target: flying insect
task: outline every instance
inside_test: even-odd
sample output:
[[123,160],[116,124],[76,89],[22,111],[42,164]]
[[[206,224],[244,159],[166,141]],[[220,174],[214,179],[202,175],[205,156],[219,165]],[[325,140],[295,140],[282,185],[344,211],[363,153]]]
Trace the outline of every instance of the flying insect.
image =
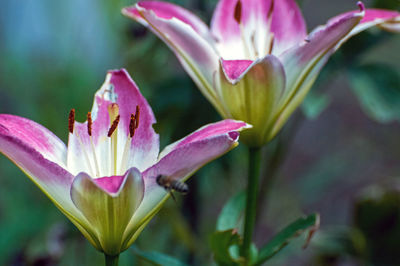
[[175,198],[172,192],[175,191],[182,194],[185,194],[189,192],[189,189],[187,184],[176,179],[172,176],[168,176],[159,174],[156,178],[156,182],[159,186],[163,187],[166,191],[170,193],[171,197],[175,200]]

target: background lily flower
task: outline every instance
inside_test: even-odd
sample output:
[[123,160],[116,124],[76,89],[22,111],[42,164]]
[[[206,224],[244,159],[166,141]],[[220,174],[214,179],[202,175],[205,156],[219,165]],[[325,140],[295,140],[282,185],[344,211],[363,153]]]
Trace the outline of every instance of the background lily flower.
[[220,156],[238,145],[239,130],[248,127],[246,123],[232,120],[226,120],[205,126],[188,136],[168,146],[159,155],[159,136],[154,131],[152,127],[156,120],[150,107],[127,72],[123,70],[109,72],[103,85],[96,93],[92,110],[87,116],[88,120],[84,123],[75,122],[73,109],[69,117],[69,140],[68,147],[58,138],[43,126],[24,118],[6,114],[0,114],[0,151],[17,165],[52,201],[71,221],[97,249],[108,255],[115,256],[130,246],[151,219],[155,215],[169,195],[165,190],[156,183],[156,176],[161,175],[172,176],[176,179],[184,181],[204,164]]
[[166,2],[150,1],[142,1],[131,7],[123,8],[123,14],[145,25],[164,41],[174,52],[185,69],[206,97],[223,117],[239,119],[250,123],[254,127],[242,134],[242,140],[251,146],[261,146],[273,138],[279,131],[293,112],[301,103],[328,59],[342,44],[352,36],[368,28],[376,25],[387,30],[400,32],[400,12],[377,9],[365,9],[363,4],[359,2],[360,11],[352,11],[337,16],[329,20],[326,25],[318,27],[307,35],[306,25],[300,10],[294,0],[220,0],[214,12],[210,28],[192,13],[178,6]]

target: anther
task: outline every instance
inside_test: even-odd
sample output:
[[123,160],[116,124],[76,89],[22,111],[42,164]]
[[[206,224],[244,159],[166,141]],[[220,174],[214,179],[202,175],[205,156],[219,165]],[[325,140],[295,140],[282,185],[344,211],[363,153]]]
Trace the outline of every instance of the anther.
[[91,136],[92,136],[92,123],[93,123],[92,121],[91,112],[88,112],[87,117],[87,127],[88,135]]
[[137,129],[139,125],[140,112],[140,108],[137,104],[136,108],[135,117],[135,129]]
[[234,18],[239,25],[241,22],[242,11],[242,7],[241,0],[238,0],[235,6],[234,14]]
[[129,130],[131,139],[133,137],[135,133],[135,128],[136,130],[135,126],[136,122],[135,116],[132,112],[130,119]]
[[68,128],[70,133],[72,134],[74,130],[75,114],[75,109],[71,109],[70,114],[69,112],[68,124]]
[[270,6],[269,10],[267,14],[268,19],[269,18],[273,18],[271,16],[273,12],[275,4],[275,2],[276,1],[272,0]]
[[120,119],[120,115],[118,115],[113,122],[110,128],[109,129],[107,136],[109,137],[113,136],[112,135],[116,129],[118,125]]

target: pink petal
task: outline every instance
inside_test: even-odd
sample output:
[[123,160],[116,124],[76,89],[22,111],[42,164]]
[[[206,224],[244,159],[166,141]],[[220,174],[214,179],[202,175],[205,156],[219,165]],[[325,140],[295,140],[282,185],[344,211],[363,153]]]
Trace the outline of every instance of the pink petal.
[[[79,212],[72,203],[69,196],[69,191],[73,176],[64,168],[65,162],[65,146],[58,138],[45,128],[38,124],[27,119],[15,116],[2,114],[0,117],[0,151],[17,165],[54,203],[59,209],[71,219],[75,217],[80,217]],[[57,163],[62,161],[62,166]]]
[[341,18],[328,21],[327,26],[321,26],[316,29],[308,36],[306,41],[288,50],[282,54],[280,58],[284,66],[287,79],[287,89],[283,98],[283,105],[287,104],[297,93],[302,93],[298,90],[302,83],[318,61],[322,59],[326,55],[347,36],[363,17],[363,13],[354,13]]
[[228,78],[233,81],[234,80],[238,79],[241,75],[253,62],[252,60],[225,60],[221,59],[221,61],[222,67],[227,78]]
[[[218,133],[216,134],[208,134],[206,129],[201,130],[201,136],[192,136],[193,140],[182,140],[175,144],[172,149],[166,148],[170,150],[167,154],[163,153],[163,156],[158,163],[144,172],[144,174],[146,189],[157,184],[155,182],[156,177],[160,174],[168,176],[172,176],[176,179],[184,179],[194,172],[202,166],[225,153],[237,145],[238,137],[237,130],[231,130],[228,126],[228,130],[220,132],[211,125],[210,128]],[[238,123],[242,123],[241,129],[247,126],[242,122],[235,122]],[[226,127],[225,123],[221,125]]]
[[90,223],[100,244],[100,250],[109,255],[116,255],[128,248],[122,243],[125,241],[124,234],[128,224],[143,199],[144,191],[144,187],[143,180],[140,173],[136,168],[132,168],[123,176],[104,177],[100,179],[93,179],[85,173],[81,173],[75,178],[70,191],[72,200],[75,205],[82,213]]
[[[214,78],[214,74],[218,69],[218,56],[214,49],[212,37],[202,31],[204,30],[203,24],[198,22],[200,20],[194,18],[188,11],[182,12],[181,8],[168,4],[168,8],[163,8],[161,13],[160,6],[165,7],[165,4],[159,4],[159,2],[153,2],[153,4],[143,4],[144,2],[140,2],[136,6],[123,9],[123,14],[141,23],[151,30],[169,46],[176,55],[184,68],[198,86],[202,92],[210,101],[214,106],[218,107],[217,95],[213,88]],[[183,16],[185,20],[180,20]],[[201,28],[201,33],[197,32]],[[186,24],[188,20],[190,24]],[[192,23],[198,21],[194,24]]]
[[4,114],[0,114],[0,126],[8,135],[25,143],[35,150],[47,159],[60,165],[65,168],[66,160],[66,154],[67,152],[65,144],[56,136],[46,128],[28,119],[16,116]]
[[[175,18],[189,25],[199,34],[207,38],[209,34],[209,30],[207,25],[202,21],[193,13],[181,7],[167,2],[153,1],[141,1],[136,4],[142,8],[153,11],[157,17],[162,18],[169,20],[170,19]],[[138,20],[142,19],[140,12],[134,7],[128,7],[123,11],[131,14],[129,15],[136,16],[137,21]]]
[[[235,8],[239,0],[220,0],[217,5],[212,18],[211,25],[211,30],[213,34],[219,41],[224,42],[228,42],[233,39],[235,40],[240,39],[240,33],[241,33],[239,25],[235,18]],[[252,22],[253,19],[260,23],[261,27],[259,30],[262,31],[261,29],[267,28],[266,24],[268,23],[268,15],[271,8],[271,0],[262,1],[260,0],[241,0],[241,22],[245,28],[247,26]],[[253,29],[249,29],[250,32]]]
[[365,10],[363,3],[359,2],[360,11],[352,11],[337,16],[329,20],[327,25],[316,29],[307,37],[308,43],[301,44],[296,47],[285,52],[281,57],[288,79],[287,92],[281,106],[286,106],[284,111],[280,116],[274,130],[274,135],[281,128],[290,115],[297,107],[301,103],[317,77],[320,71],[332,54],[346,41],[352,36],[370,27],[375,25],[392,30],[399,30],[400,13],[396,11],[369,9]]
[[191,134],[180,140],[171,144],[164,148],[164,149],[160,154],[159,159],[162,158],[173,150],[183,146],[187,144],[205,139],[214,137],[219,135],[228,133],[233,140],[237,139],[241,130],[249,127],[245,122],[232,120],[231,119],[227,119],[222,121],[204,126]]
[[238,144],[239,131],[249,126],[246,123],[232,120],[226,120],[208,125],[200,129],[188,136],[170,145],[161,153],[159,162],[147,170],[143,173],[145,184],[145,196],[142,204],[135,215],[135,220],[140,220],[151,212],[160,202],[166,196],[166,191],[156,183],[156,177],[161,174],[173,177],[174,179],[185,180],[202,166],[214,159],[222,155],[233,148]]
[[[156,121],[153,113],[147,101],[141,94],[137,86],[128,74],[126,70],[122,69],[109,72],[105,82],[100,90],[96,92],[95,99],[92,110],[92,118],[93,122],[92,131],[92,135],[99,166],[101,173],[109,173],[107,160],[110,153],[109,146],[107,139],[107,134],[112,122],[109,115],[109,106],[115,102],[118,106],[120,120],[116,134],[118,134],[118,151],[122,155],[127,138],[129,134],[129,127],[131,114],[136,112],[136,106],[140,107],[140,114],[139,125],[132,140],[131,149],[132,151],[128,161],[128,166],[134,166],[144,170],[154,163],[157,158],[159,150],[159,137],[153,129],[153,125]],[[94,175],[95,161],[86,122],[84,123],[75,122],[75,130],[79,137],[70,133],[68,165],[72,172],[76,174],[83,171]],[[86,162],[85,152],[89,154],[90,165]],[[84,151],[82,148],[83,143]]]
[[273,33],[275,38],[274,47],[272,53],[276,55],[280,54],[284,51],[298,43],[303,41],[307,34],[307,30],[305,22],[301,12],[295,0],[275,0],[275,5],[273,13],[273,17],[271,27]]
[[[135,133],[131,147],[133,151],[132,157],[130,159],[132,163],[129,165],[134,165],[140,169],[145,169],[154,163],[159,153],[159,136],[155,132],[152,125],[157,122],[150,106],[147,101],[140,92],[137,86],[125,69],[120,70],[110,71],[111,77],[110,82],[114,87],[117,99],[116,101],[119,106],[119,112],[121,116],[121,125],[127,136],[129,133],[129,119],[131,114],[135,112],[136,106],[140,106],[140,119],[139,126]],[[99,97],[100,92],[98,92],[96,97]]]
[[[373,26],[379,26],[382,28],[387,29],[391,31],[400,32],[400,12],[396,11],[380,9],[366,9],[365,14],[362,20],[352,31],[347,37],[346,40],[358,33],[369,28]],[[338,15],[331,20],[338,20],[344,17],[357,13],[357,11],[351,11]]]
[[[241,13],[241,22],[243,25],[243,33],[241,31],[239,25],[234,16],[236,6],[239,0],[220,0],[217,5],[211,23],[211,29],[217,40],[225,44],[220,48],[223,57],[227,59],[242,59],[246,57],[243,53],[244,48],[241,34],[246,34],[246,40],[254,39],[254,44],[258,53],[258,58],[262,58],[268,54],[267,47],[270,41],[267,37],[273,33],[275,40],[272,53],[278,54],[290,47],[303,40],[306,35],[306,26],[300,10],[294,0],[281,0],[277,1],[265,0],[240,0],[242,4]],[[224,47],[232,47],[230,52],[225,54]]]

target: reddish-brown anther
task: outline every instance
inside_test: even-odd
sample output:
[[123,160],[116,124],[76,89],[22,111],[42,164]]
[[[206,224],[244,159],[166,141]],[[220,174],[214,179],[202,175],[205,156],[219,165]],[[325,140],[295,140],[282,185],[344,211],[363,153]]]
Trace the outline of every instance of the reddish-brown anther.
[[241,0],[238,0],[235,7],[234,14],[234,18],[237,22],[239,24],[241,23],[242,9],[242,5]]
[[75,109],[71,109],[70,114],[69,112],[68,124],[68,128],[70,133],[73,133],[74,129],[75,115]]
[[91,136],[92,136],[92,126],[93,122],[92,121],[91,112],[88,112],[87,117],[87,127],[88,135]]
[[114,132],[116,129],[118,125],[120,119],[120,115],[118,115],[113,122],[108,132],[107,136],[110,137],[111,137]]
[[140,109],[138,105],[136,106],[135,121],[135,129],[137,129],[139,124],[140,113]]
[[136,121],[135,116],[132,112],[130,119],[129,130],[131,139],[134,136],[135,132],[135,125]]

